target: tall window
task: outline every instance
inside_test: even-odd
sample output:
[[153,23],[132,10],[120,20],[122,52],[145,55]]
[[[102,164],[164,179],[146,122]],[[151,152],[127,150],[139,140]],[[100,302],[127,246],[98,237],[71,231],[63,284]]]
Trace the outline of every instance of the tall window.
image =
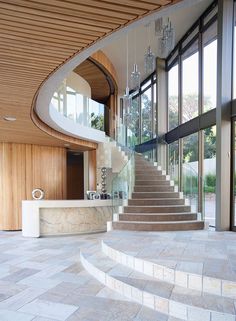
[[198,44],[197,40],[182,56],[183,61],[182,64],[182,121],[183,123],[188,121],[197,116],[198,116],[198,107],[199,83],[198,85],[199,79],[199,63]]
[[169,119],[169,130],[170,130],[178,126],[178,119],[179,115],[178,110],[178,101],[179,97],[178,92],[179,86],[178,81],[178,77],[179,67],[177,63],[176,65],[169,70],[168,77],[168,99]]
[[177,186],[179,182],[179,145],[178,141],[172,142],[174,143],[169,144],[169,173],[171,177],[174,181]]
[[184,194],[188,197],[191,203],[192,209],[193,210],[197,212],[198,210],[198,156],[199,158],[198,151],[198,133],[195,133],[183,138],[183,158],[182,171],[183,179],[182,177],[183,190]]
[[150,140],[152,137],[152,99],[151,86],[149,89],[145,90],[146,91],[142,93],[141,100],[142,127],[141,125],[142,132],[141,137],[141,142],[144,142]]
[[217,23],[215,22],[204,32],[203,37],[203,94],[203,112],[206,112],[211,109],[216,108],[216,99],[217,77],[217,38],[216,40],[217,34]]
[[138,144],[139,144],[139,96],[136,96],[136,97],[132,99],[132,104],[130,112],[130,116],[127,123],[127,132],[128,146],[132,147]]

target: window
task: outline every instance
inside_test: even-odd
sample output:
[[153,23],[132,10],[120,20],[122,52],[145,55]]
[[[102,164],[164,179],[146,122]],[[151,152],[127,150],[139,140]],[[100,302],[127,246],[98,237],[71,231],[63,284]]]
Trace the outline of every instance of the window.
[[169,122],[169,130],[170,130],[178,126],[179,121],[178,120],[179,113],[178,112],[178,102],[179,96],[178,92],[179,88],[178,76],[179,68],[178,64],[173,67],[170,70],[168,74],[168,102]]
[[130,117],[127,125],[127,134],[128,146],[132,147],[138,144],[139,144],[139,96],[136,96],[136,97],[132,99],[132,105],[130,111]]
[[217,24],[216,22],[204,32],[203,37],[203,112],[206,112],[211,109],[216,108],[217,76],[217,38],[216,40],[217,34]]
[[151,87],[145,91],[141,96],[141,115],[142,119],[141,132],[142,130],[141,137],[141,142],[144,142],[150,140],[152,137],[152,118],[153,120],[152,113],[152,98]]
[[191,206],[193,211],[197,213],[198,209],[198,132],[183,138],[183,153],[182,176],[183,174],[182,181],[182,185],[184,194],[190,201]]
[[203,198],[204,204],[205,220],[208,221],[211,226],[215,226],[215,216],[216,188],[216,126],[208,128],[203,131],[204,135],[204,153],[203,174],[203,178],[204,200]]
[[182,114],[182,123],[186,122],[197,116],[198,116],[198,112],[199,86],[199,61],[198,46],[198,42],[195,42],[182,56],[183,61],[182,64]]
[[174,180],[176,186],[177,185],[179,184],[179,145],[178,141],[172,142],[174,143],[169,144],[169,173],[172,179]]

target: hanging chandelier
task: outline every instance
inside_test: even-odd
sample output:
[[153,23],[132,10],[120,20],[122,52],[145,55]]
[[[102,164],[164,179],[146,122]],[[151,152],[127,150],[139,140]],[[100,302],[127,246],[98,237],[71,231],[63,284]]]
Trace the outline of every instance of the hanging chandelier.
[[145,74],[148,75],[152,73],[155,69],[155,57],[153,53],[152,52],[150,42],[150,23],[147,25],[146,25],[148,44],[147,51],[145,55],[144,56],[144,64]]
[[138,89],[140,87],[140,83],[141,75],[138,69],[138,67],[136,59],[136,29],[134,32],[134,61],[133,70],[131,74],[131,88],[134,90]]
[[129,78],[128,74],[129,70],[127,69],[129,69],[128,50],[128,34],[127,32],[126,41],[126,86],[125,93],[123,97],[123,102],[124,114],[127,115],[129,114],[132,102],[132,99],[129,93]]
[[166,58],[171,51],[173,50],[175,42],[175,34],[174,29],[169,18],[158,18],[155,22],[155,32],[158,39],[157,41],[158,43],[158,56],[161,58]]

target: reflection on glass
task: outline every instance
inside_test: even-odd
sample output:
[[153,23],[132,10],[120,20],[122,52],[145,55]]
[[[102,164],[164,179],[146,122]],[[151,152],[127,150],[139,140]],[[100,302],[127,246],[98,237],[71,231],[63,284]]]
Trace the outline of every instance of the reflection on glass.
[[168,74],[168,98],[169,118],[169,130],[170,130],[178,126],[178,97],[179,99],[178,90],[178,69],[179,71],[178,64],[173,67],[170,70]]
[[[198,45],[194,44],[193,48],[190,52],[189,56],[187,51],[185,54],[187,57],[183,59],[183,68],[182,73],[183,73],[182,77],[183,81],[182,90],[182,104],[183,114],[182,121],[183,123],[190,120],[198,115],[198,90],[199,86],[198,82],[199,68],[199,55],[197,51],[193,51]],[[192,51],[195,52],[196,53],[192,53]]]
[[174,180],[176,186],[177,185],[178,187],[179,179],[179,146],[178,141],[172,142],[174,143],[169,144],[169,175],[170,175],[172,180]]
[[183,190],[184,194],[190,201],[190,203],[194,212],[198,212],[198,132],[183,138],[183,155],[182,174]]
[[127,123],[127,136],[128,146],[131,147],[135,146],[135,145],[139,144],[139,96],[136,96],[138,97],[132,99],[132,104],[130,110],[130,114]]
[[211,109],[216,108],[216,100],[217,78],[217,24],[215,21],[203,34],[203,100],[203,111],[205,112]]
[[[87,97],[82,95],[71,88],[67,86],[62,85],[58,91],[54,93],[51,102],[52,106],[61,114],[67,118],[81,125],[104,131],[104,126],[105,114],[106,106],[95,101]],[[107,109],[107,113],[109,112]]]
[[141,128],[142,132],[141,137],[141,142],[144,142],[150,140],[152,137],[152,99],[151,88],[149,88],[142,94],[141,99],[141,104],[142,124]]
[[205,219],[211,226],[215,226],[215,215],[216,181],[216,126],[214,126],[204,130],[204,153],[203,176],[204,200]]

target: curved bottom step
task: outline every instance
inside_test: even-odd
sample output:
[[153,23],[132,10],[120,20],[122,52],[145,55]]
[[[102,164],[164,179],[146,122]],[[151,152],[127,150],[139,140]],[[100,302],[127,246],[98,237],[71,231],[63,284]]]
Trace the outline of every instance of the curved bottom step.
[[81,261],[86,270],[102,283],[111,289],[130,299],[143,305],[166,315],[169,317],[177,318],[188,321],[235,321],[235,313],[234,300],[215,296],[216,295],[202,295],[197,291],[190,290],[161,281],[158,281],[141,273],[135,272],[131,269],[117,263],[110,259],[100,251],[99,246],[97,253],[93,255],[80,252]]
[[190,221],[161,221],[157,222],[155,221],[151,222],[127,221],[121,221],[113,222],[112,225],[113,229],[123,230],[138,231],[180,231],[195,230],[199,230],[204,229],[204,221],[201,221],[194,220]]

